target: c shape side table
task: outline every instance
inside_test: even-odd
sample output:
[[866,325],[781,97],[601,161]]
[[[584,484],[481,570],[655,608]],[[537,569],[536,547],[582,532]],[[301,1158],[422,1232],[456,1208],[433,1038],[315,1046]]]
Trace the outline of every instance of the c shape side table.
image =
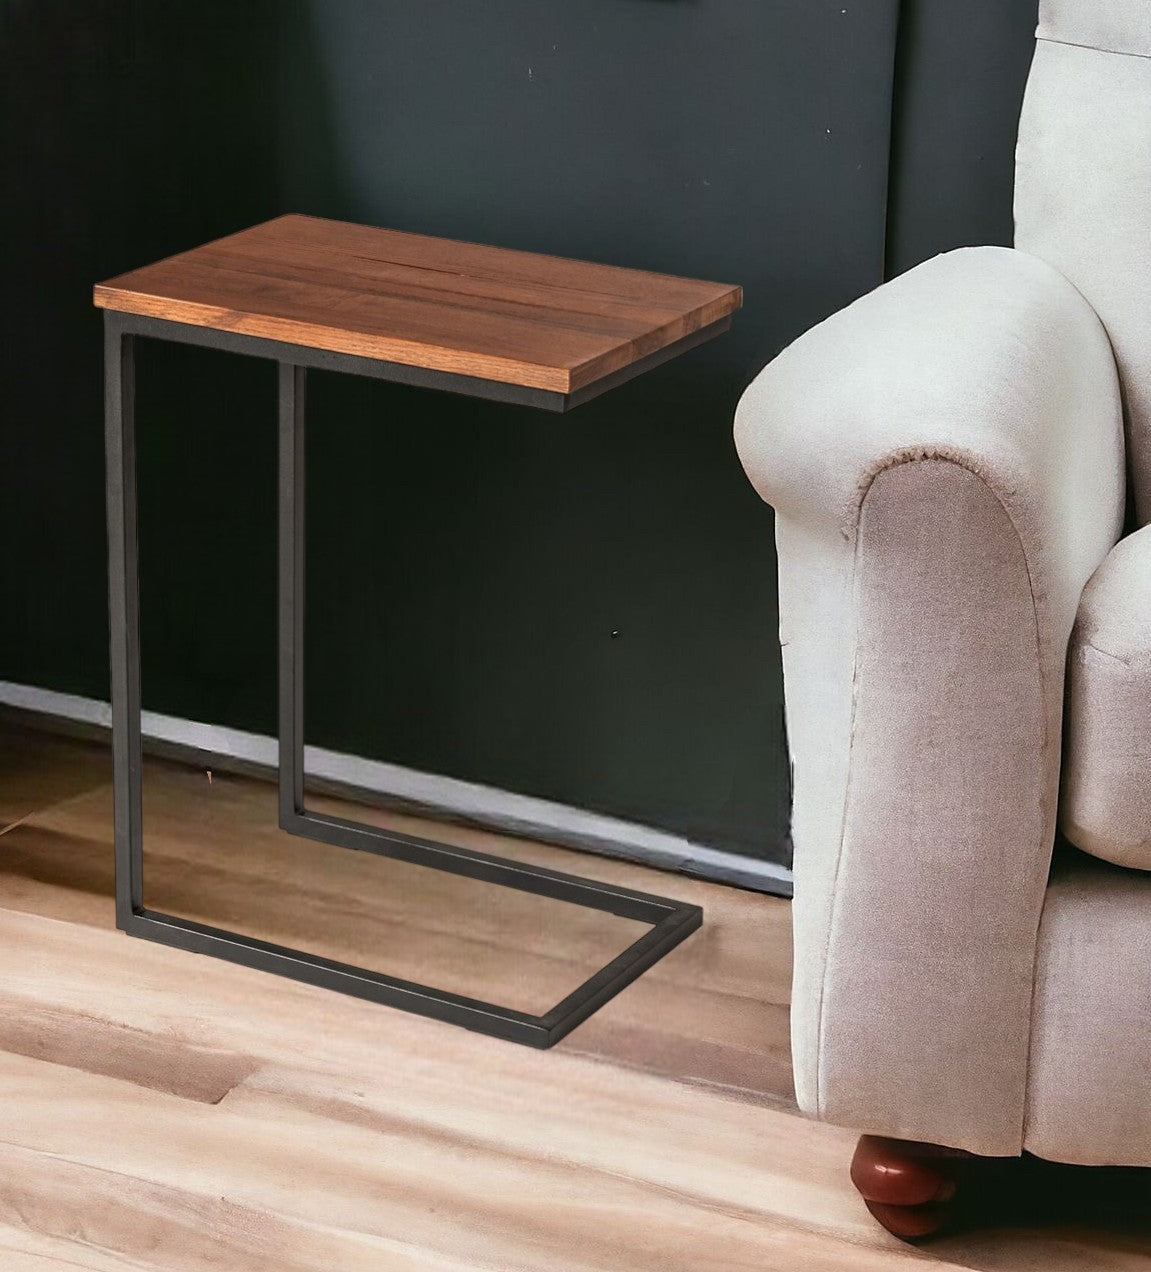
[[[289,214],[97,285],[93,301],[105,311],[105,396],[113,733],[117,926],[132,935],[315,984],[539,1048],[551,1046],[702,925],[699,907],[306,810],[303,725],[305,386],[307,368],[322,368],[563,412],[726,330],[742,296],[735,287]],[[341,847],[369,852],[652,924],[650,930],[541,1017],[413,983],[149,909],[143,895],[141,703],[134,405],[134,337],[152,337],[273,359],[279,363],[279,825],[287,832]]]

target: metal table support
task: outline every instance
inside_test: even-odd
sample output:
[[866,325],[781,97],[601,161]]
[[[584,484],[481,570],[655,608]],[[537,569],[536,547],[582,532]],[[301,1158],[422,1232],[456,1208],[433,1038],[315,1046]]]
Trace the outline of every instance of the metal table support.
[[[306,810],[304,787],[304,529],[306,368],[317,367],[561,411],[579,403],[581,397],[323,351],[235,333],[105,310],[105,391],[115,817],[116,925],[131,935],[285,976],[539,1048],[550,1047],[702,925],[702,910],[696,906]],[[134,387],[134,348],[137,335],[200,345],[272,359],[279,363],[279,825],[285,831],[317,841],[392,858],[651,924],[652,928],[547,1013],[538,1016],[439,990],[149,909],[143,899],[142,770]],[[727,318],[628,368],[628,375],[598,382],[598,393],[713,336],[728,325]]]

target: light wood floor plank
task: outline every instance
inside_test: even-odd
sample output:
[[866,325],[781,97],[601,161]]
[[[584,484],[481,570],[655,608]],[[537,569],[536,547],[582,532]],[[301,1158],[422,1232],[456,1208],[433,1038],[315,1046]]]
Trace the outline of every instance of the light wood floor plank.
[[[0,1081],[9,1097],[0,1111],[0,1143],[120,1178],[129,1193],[139,1179],[166,1191],[166,1216],[189,1212],[209,1230],[231,1210],[350,1233],[355,1240],[392,1241],[475,1266],[540,1272],[559,1266],[578,1272],[712,1268],[720,1272],[776,1266],[831,1267],[832,1239],[786,1223],[768,1223],[760,1200],[748,1208],[746,1181],[738,1197],[727,1199],[649,1179],[646,1172],[672,1145],[635,1150],[606,1169],[595,1169],[562,1153],[563,1137],[551,1143],[545,1125],[540,1146],[525,1155],[500,1132],[467,1137],[399,1115],[355,1120],[330,1116],[330,1107],[301,1107],[288,1083],[277,1092],[238,1087],[220,1106],[207,1106],[112,1079],[0,1054]],[[909,1255],[903,1248],[884,1249],[863,1230],[859,1267],[898,1267]],[[146,1192],[153,1205],[161,1194],[152,1186]],[[733,1163],[725,1172],[733,1183],[738,1173]]]
[[[239,928],[257,936],[531,1010],[545,1010],[618,952],[644,926],[361,853],[350,853],[283,834],[276,829],[274,790],[264,784],[200,776],[154,762],[147,766],[146,893],[149,903],[204,922]],[[705,926],[562,1044],[635,1066],[756,1093],[778,1105],[792,1105],[785,985],[790,945],[786,903],[671,875],[674,894],[705,906]],[[4,904],[82,924],[112,924],[111,793],[107,788],[62,801],[11,831],[0,859]],[[653,891],[668,877],[635,866],[363,808],[364,819],[398,829]],[[724,982],[723,967],[730,958],[732,975]]]
[[107,748],[93,743],[85,743],[47,733],[35,733],[14,726],[0,715],[0,834],[28,816],[75,794],[107,785],[111,779],[111,761]]
[[469,1272],[479,1265],[446,1259],[398,1240],[365,1237],[325,1224],[313,1224],[207,1192],[177,1187],[9,1144],[0,1144],[0,1205],[20,1215],[22,1225],[0,1228],[0,1265],[7,1271],[23,1266],[16,1258],[35,1258],[29,1268],[80,1268],[111,1272],[156,1268],[169,1272],[341,1272],[424,1272],[429,1269]]
[[[541,1053],[222,962],[127,938],[113,929],[109,793],[89,753],[65,743],[30,751],[6,798],[25,813],[0,838],[0,1269],[193,1272],[565,1272],[889,1272],[915,1264],[1005,1272],[1151,1272],[1151,1218],[1105,1228],[971,1233],[914,1250],[887,1237],[869,1218],[846,1178],[854,1134],[800,1119],[790,1105],[787,1049],[788,905],[619,863],[385,813],[356,811],[381,824],[701,902],[708,916],[701,931],[552,1051]],[[424,872],[365,873],[350,853],[319,863],[305,843],[274,833],[270,788],[149,764],[151,884],[200,917],[243,896],[270,931],[480,983],[543,996],[605,960],[622,934],[592,917],[548,914],[516,897],[507,909]],[[459,906],[467,921],[444,922]]]

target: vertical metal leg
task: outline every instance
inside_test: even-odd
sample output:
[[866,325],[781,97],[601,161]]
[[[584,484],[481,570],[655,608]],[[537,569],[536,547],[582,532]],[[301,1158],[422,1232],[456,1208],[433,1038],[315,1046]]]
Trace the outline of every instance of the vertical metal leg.
[[124,333],[116,317],[110,313],[105,318],[105,405],[107,505],[109,556],[109,593],[115,825],[116,901],[117,926],[127,928],[133,915],[143,909],[142,817],[140,703],[140,664],[134,403],[134,335]]
[[282,361],[279,365],[279,693],[279,804],[280,828],[299,833],[299,818],[304,813],[304,630],[305,608],[305,413],[306,369]]

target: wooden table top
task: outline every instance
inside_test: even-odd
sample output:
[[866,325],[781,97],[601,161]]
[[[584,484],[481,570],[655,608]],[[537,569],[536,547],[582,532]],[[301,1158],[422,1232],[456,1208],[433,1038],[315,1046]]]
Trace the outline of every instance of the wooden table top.
[[346,354],[567,394],[580,390],[728,317],[742,302],[740,287],[296,215],[286,215],[96,285],[93,299],[98,307]]

